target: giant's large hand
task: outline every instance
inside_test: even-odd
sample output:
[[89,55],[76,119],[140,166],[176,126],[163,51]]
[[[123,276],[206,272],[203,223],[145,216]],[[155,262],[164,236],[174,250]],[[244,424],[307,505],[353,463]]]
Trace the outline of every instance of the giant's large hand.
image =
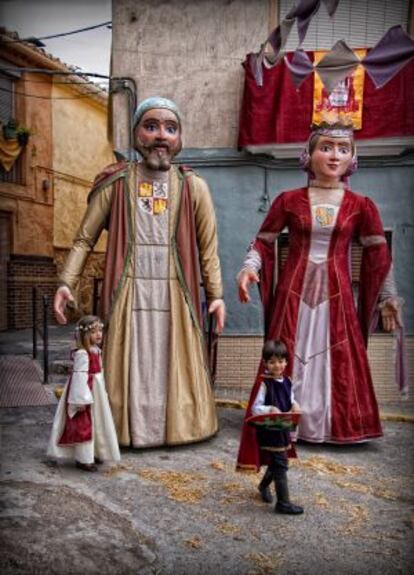
[[238,278],[238,282],[239,300],[243,303],[248,303],[251,299],[249,293],[249,288],[250,284],[259,282],[259,277],[257,273],[252,270],[246,269],[239,274]]
[[224,301],[221,299],[213,300],[209,307],[208,312],[215,316],[216,323],[215,332],[219,334],[221,333],[224,327],[226,314],[225,305]]
[[56,319],[59,323],[63,325],[67,323],[67,319],[65,313],[67,306],[71,304],[73,305],[75,301],[68,287],[62,285],[57,291],[55,295],[54,302],[54,306],[53,306]]
[[384,331],[388,332],[392,332],[396,330],[399,324],[398,317],[398,310],[391,302],[385,304],[381,309],[381,314],[382,324]]

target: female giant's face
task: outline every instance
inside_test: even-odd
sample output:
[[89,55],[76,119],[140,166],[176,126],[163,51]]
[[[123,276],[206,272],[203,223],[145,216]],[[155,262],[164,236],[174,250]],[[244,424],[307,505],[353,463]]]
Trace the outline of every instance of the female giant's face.
[[317,141],[314,149],[311,154],[311,159],[310,168],[315,175],[316,179],[326,182],[334,183],[339,181],[342,175],[344,175],[352,161],[353,152],[351,138],[347,137],[320,136]]

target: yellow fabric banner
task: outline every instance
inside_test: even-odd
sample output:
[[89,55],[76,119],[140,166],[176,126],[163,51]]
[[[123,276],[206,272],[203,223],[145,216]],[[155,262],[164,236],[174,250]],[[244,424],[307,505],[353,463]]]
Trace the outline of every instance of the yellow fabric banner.
[[5,139],[2,133],[0,131],[0,163],[4,168],[6,172],[9,172],[23,149],[15,138],[11,139]]
[[[324,118],[331,115],[337,119],[343,116],[349,121],[351,121],[355,130],[362,129],[362,118],[363,98],[365,71],[363,65],[358,65],[352,74],[341,81],[329,95],[326,90],[317,72],[314,73],[314,86],[313,109],[312,123],[319,125]],[[316,65],[329,51],[314,51],[314,65]],[[366,55],[366,49],[353,49],[354,52],[360,60]]]

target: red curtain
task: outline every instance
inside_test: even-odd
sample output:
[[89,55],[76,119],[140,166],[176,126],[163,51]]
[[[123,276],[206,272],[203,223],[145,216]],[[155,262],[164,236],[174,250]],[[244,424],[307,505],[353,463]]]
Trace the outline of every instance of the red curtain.
[[[283,61],[272,68],[263,68],[263,87],[257,86],[247,57],[243,65],[245,72],[244,91],[239,126],[238,146],[303,142],[307,140],[312,117],[313,103],[313,73],[296,90],[289,71]],[[414,135],[414,59],[383,87],[377,90],[366,72],[365,77],[363,101],[362,129],[355,133],[356,139],[405,136]],[[312,61],[314,52],[307,52]],[[289,53],[287,57],[292,58],[293,53]]]

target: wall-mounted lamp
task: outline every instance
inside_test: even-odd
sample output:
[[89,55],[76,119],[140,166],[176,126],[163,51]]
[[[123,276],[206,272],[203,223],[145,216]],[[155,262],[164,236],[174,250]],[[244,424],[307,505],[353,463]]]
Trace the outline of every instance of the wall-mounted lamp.
[[51,185],[50,180],[46,179],[43,179],[42,182],[42,191],[44,192],[48,192],[50,189]]
[[258,210],[258,212],[267,213],[270,207],[270,198],[268,193],[266,189],[266,192],[265,190],[260,198],[260,204]]

